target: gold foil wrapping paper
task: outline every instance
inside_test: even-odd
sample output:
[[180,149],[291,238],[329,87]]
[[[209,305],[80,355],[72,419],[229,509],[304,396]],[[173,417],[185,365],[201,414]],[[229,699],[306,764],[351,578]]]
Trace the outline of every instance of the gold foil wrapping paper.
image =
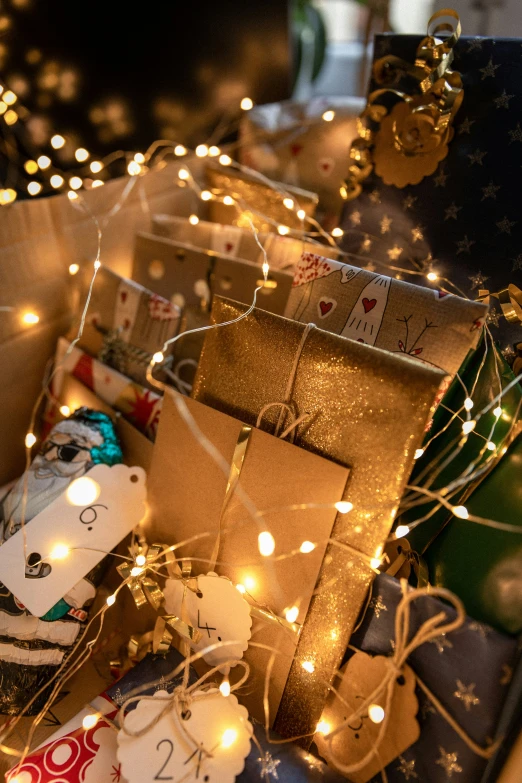
[[[228,195],[235,199],[240,207],[240,212],[234,205],[229,206],[216,199],[209,201],[210,219],[214,222],[234,225],[251,229],[251,221],[259,232],[276,232],[279,224],[295,229],[302,229],[302,221],[297,217],[296,210],[300,209],[304,210],[306,217],[313,217],[318,203],[317,194],[282,183],[274,183],[276,187],[270,186],[255,178],[227,169],[216,169],[208,167],[206,174],[209,187],[220,195]],[[295,205],[295,209],[288,209],[283,202],[286,197],[291,197]]]
[[[299,360],[291,398],[298,414],[308,413],[307,419],[298,428],[295,444],[351,468],[343,498],[354,504],[351,513],[337,515],[332,535],[337,542],[350,544],[350,552],[335,544],[329,545],[314,596],[308,611],[274,727],[286,738],[314,733],[334,674],[340,664],[373,575],[367,560],[380,554],[391,527],[396,508],[410,472],[415,449],[420,446],[432,405],[445,373],[415,361],[314,328],[309,334]],[[235,324],[207,333],[192,395],[198,400],[254,426],[260,409],[269,403],[282,401],[305,325],[255,309],[251,315]],[[246,311],[246,306],[216,296],[211,313],[216,324],[235,319]],[[264,418],[273,428],[279,414],[272,408]],[[358,558],[352,550],[363,552],[367,559]]]

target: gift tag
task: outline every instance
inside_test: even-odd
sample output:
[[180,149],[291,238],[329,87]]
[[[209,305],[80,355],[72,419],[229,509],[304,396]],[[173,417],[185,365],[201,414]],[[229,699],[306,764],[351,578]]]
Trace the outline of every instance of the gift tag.
[[151,725],[165,707],[165,698],[170,698],[166,691],[158,691],[152,699],[141,700],[136,708],[125,717],[125,726],[131,731],[139,731],[150,725],[150,729],[138,737],[129,736],[123,730],[119,731],[117,756],[121,766],[121,771],[127,783],[153,783],[157,781],[182,781],[186,783],[233,783],[244,768],[245,759],[250,751],[251,737],[253,732],[246,708],[240,706],[234,694],[224,698],[219,691],[195,692],[183,717],[176,711],[181,708],[173,703],[172,707],[155,725]]
[[145,517],[146,475],[143,469],[138,467],[96,465],[85,475],[72,481],[65,492],[32,519],[25,529],[25,550],[24,545],[24,530],[20,530],[0,547],[0,580],[33,615],[39,617],[45,614],[64,596]]
[[[384,737],[378,748],[378,752],[362,770],[348,773],[352,783],[365,783],[400,755],[418,739],[420,731],[416,718],[418,703],[415,693],[415,676],[410,667],[404,666],[401,674],[396,680],[391,706],[391,712]],[[381,656],[372,657],[362,652],[356,652],[341,670],[342,676],[335,684],[340,699],[332,691],[320,720],[332,730],[357,709],[360,705],[381,683],[388,671],[387,657]],[[382,715],[378,709],[368,711],[337,735],[330,744],[320,732],[314,738],[321,756],[333,767],[339,770],[339,764],[350,765],[357,763],[374,747],[381,727]],[[384,692],[377,706],[384,708],[385,696]]]
[[[168,579],[164,590],[166,611],[184,620],[199,630],[201,637],[197,643],[190,645],[198,652],[218,642],[236,642],[208,652],[202,657],[209,665],[216,666],[233,659],[240,660],[247,649],[251,633],[250,606],[230,580],[213,573],[196,577],[199,594],[188,588],[178,579]],[[195,579],[190,582],[196,583]]]

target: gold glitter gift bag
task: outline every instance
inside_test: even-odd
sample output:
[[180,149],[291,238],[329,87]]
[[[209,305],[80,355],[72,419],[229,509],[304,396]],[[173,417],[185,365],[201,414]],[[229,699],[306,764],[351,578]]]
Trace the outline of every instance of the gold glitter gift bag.
[[[354,506],[352,512],[338,515],[331,536],[351,548],[330,545],[323,563],[315,597],[310,604],[274,728],[286,738],[314,732],[326,699],[329,683],[343,655],[374,572],[368,561],[380,557],[400,498],[411,469],[415,449],[420,446],[433,402],[445,374],[441,371],[352,340],[255,309],[249,316],[237,323],[207,333],[193,391],[195,399],[254,426],[261,410],[271,403],[285,403],[302,422],[296,428],[295,444],[351,468],[343,499]],[[214,323],[229,321],[245,313],[247,306],[215,297],[212,314]],[[265,420],[276,435],[288,424],[275,406],[267,410]]]

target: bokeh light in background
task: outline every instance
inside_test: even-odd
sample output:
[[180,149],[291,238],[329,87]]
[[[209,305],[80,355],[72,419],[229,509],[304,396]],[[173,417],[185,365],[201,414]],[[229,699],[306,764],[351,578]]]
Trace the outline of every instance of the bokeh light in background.
[[291,86],[288,4],[285,0],[222,0],[218,3],[164,3],[134,6],[115,0],[78,5],[67,0],[3,0],[0,10],[0,78],[21,99],[15,106],[28,136],[27,143],[36,147],[36,153],[49,153],[49,137],[56,132],[66,136],[66,143],[54,152],[53,160],[64,169],[76,167],[75,151],[85,147],[95,159],[117,149],[144,150],[157,138],[168,138],[192,147],[207,139],[226,113],[239,113],[240,100],[247,94],[257,103],[276,101],[289,97]]

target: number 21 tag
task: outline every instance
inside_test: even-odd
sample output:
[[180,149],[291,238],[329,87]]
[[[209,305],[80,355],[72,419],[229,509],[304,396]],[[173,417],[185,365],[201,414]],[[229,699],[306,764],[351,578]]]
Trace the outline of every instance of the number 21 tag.
[[[234,783],[236,777],[243,770],[245,757],[249,754],[253,729],[248,719],[247,710],[238,703],[234,695],[225,697],[218,691],[199,691],[194,693],[184,713],[178,712],[180,705],[172,700],[172,709],[167,711],[160,720],[141,736],[130,736],[122,729],[118,734],[118,758],[124,778],[130,783],[151,783],[182,780],[187,783]],[[134,711],[127,714],[124,726],[132,732],[139,731],[152,724],[165,707],[165,699],[173,700],[166,691],[158,691],[153,698],[141,700]]]

